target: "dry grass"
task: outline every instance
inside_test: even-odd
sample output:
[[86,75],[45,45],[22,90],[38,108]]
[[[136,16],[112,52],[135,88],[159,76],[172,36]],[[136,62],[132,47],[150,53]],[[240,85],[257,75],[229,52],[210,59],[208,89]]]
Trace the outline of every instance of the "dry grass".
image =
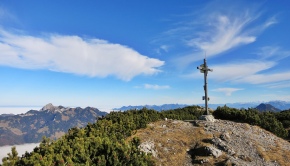
[[37,133],[41,133],[49,131],[49,130],[48,126],[44,126],[46,127],[40,128],[37,132]]
[[17,128],[10,128],[10,129],[14,134],[19,135],[23,135],[22,131]]
[[243,123],[245,124],[241,127],[246,130],[246,131],[250,129],[251,127],[249,124],[245,123]]
[[71,118],[68,116],[62,115],[61,119],[63,120],[61,121],[67,121]]
[[290,154],[289,150],[286,149],[282,147],[281,143],[286,140],[279,139],[280,142],[276,142],[276,145],[278,146],[273,146],[268,149],[270,150],[266,150],[259,145],[255,145],[257,146],[257,151],[260,156],[266,161],[276,161],[279,165],[284,166],[285,166],[289,165],[290,161]]
[[4,121],[0,121],[0,127],[6,128],[9,127],[9,122],[6,122],[3,120]]
[[[203,140],[210,139],[214,135],[205,133],[203,127],[196,127],[189,123],[184,122],[180,121],[173,121],[169,120],[167,121],[159,121],[152,124],[149,124],[147,128],[136,131],[138,132],[131,137],[127,139],[130,140],[134,137],[139,137],[142,142],[153,141],[155,145],[155,149],[157,152],[157,156],[155,159],[156,165],[163,165],[180,166],[185,165],[186,162],[190,162],[193,160],[189,156],[188,151],[195,146],[198,142],[201,143],[197,146],[202,146],[209,143],[204,143]],[[208,164],[212,164],[210,161]]]
[[257,144],[256,147],[256,149],[260,157],[264,159],[266,161],[271,161],[271,159],[269,157],[268,152],[266,152],[264,148]]
[[57,139],[59,138],[65,134],[65,132],[59,131],[55,132],[52,136],[51,134],[50,139],[54,139],[52,140]]
[[[276,142],[277,146],[272,148],[271,149],[268,153],[269,158],[273,161],[277,161],[279,164],[284,166],[289,165],[290,161],[290,154],[289,150],[284,149],[281,144],[281,142]],[[285,141],[281,139],[280,141]]]

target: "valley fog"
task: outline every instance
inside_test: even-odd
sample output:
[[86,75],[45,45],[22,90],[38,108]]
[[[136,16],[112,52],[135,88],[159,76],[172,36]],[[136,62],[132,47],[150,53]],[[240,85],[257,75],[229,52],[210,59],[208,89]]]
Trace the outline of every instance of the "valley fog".
[[23,154],[27,151],[29,152],[33,151],[33,149],[37,146],[39,146],[39,143],[30,143],[28,144],[16,145],[12,145],[2,146],[0,148],[0,164],[2,164],[2,159],[3,157],[7,157],[7,154],[10,153],[11,153],[11,148],[14,146],[15,146],[18,153],[18,157],[19,155],[21,158],[22,154]]

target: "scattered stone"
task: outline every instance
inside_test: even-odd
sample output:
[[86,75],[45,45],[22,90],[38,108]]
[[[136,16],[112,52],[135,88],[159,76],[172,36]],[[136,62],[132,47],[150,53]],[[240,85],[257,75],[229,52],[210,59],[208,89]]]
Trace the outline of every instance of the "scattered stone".
[[209,159],[205,158],[205,159],[196,160],[193,162],[201,164],[209,163]]
[[157,157],[157,151],[155,150],[155,146],[153,141],[148,141],[141,143],[138,147],[139,149],[147,154],[147,153],[151,153],[153,157]]
[[216,121],[214,117],[211,115],[202,115],[199,119],[199,120],[203,120],[207,121],[214,122]]
[[243,160],[246,161],[252,162],[251,161],[253,160],[249,157],[244,155],[239,155],[238,157]]
[[230,155],[234,155],[235,153],[235,152],[227,143],[222,140],[218,138],[213,138],[211,141],[213,144],[214,145],[220,149],[221,150],[226,152]]
[[213,157],[217,158],[222,155],[222,151],[214,147],[210,146],[206,146],[205,149],[208,153],[210,155],[215,156]]
[[223,132],[225,133],[221,134],[220,138],[225,141],[229,141],[231,137],[230,136],[228,132]]
[[202,163],[208,163],[209,161],[209,159],[205,158],[207,159],[202,159]]

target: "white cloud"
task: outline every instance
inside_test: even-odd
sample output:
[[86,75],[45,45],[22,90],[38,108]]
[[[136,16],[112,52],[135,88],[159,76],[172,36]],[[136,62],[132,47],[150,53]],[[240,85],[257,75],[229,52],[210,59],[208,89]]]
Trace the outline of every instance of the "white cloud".
[[274,16],[270,18],[264,23],[263,27],[264,29],[267,28],[272,25],[278,23],[278,22],[275,16]]
[[168,52],[170,47],[169,45],[161,45],[159,48],[155,49],[156,53],[159,55],[163,53],[164,52]]
[[274,94],[265,94],[261,95],[261,98],[264,98],[268,100],[268,101],[272,101],[273,99],[277,100],[286,101],[290,101],[290,95],[286,95],[278,93],[280,94],[277,94],[277,92]]
[[272,17],[267,20],[266,21],[262,20],[261,13],[258,13],[253,9],[248,8],[248,6],[231,6],[230,4],[226,4],[228,8],[225,8],[216,2],[214,2],[215,6],[210,2],[211,7],[207,7],[199,12],[193,15],[196,19],[193,21],[189,21],[180,25],[181,27],[172,30],[167,32],[169,35],[182,37],[186,45],[192,48],[192,53],[187,54],[178,58],[178,65],[182,66],[186,66],[191,63],[200,60],[204,58],[204,53],[208,57],[213,57],[237,47],[255,42],[258,35],[271,25],[277,23],[276,17]]
[[69,36],[49,34],[44,37],[39,37],[13,33],[0,29],[0,65],[8,66],[12,67],[30,69],[46,69],[59,72],[71,73],[80,75],[84,75],[94,77],[106,77],[110,75],[113,75],[120,79],[127,81],[140,74],[151,75],[160,72],[158,68],[164,64],[164,62],[157,59],[147,57],[128,47],[119,44],[109,43],[108,41],[97,39],[86,39],[76,36]]
[[226,96],[231,96],[232,93],[240,90],[244,90],[243,89],[233,88],[219,88],[217,89],[213,89],[213,91],[225,93]]
[[168,85],[158,85],[154,84],[156,85],[148,84],[144,84],[144,88],[147,89],[152,89],[156,90],[165,89],[170,89],[170,86]]
[[259,61],[253,60],[249,61],[250,60],[238,63],[233,63],[223,64],[211,66],[211,67],[213,70],[209,77],[210,78],[220,81],[236,81],[246,77],[250,75],[253,75],[257,73],[268,69],[274,66],[275,66],[276,63],[267,61]]
[[[216,65],[209,67],[214,70],[210,74],[209,72],[208,79],[213,79],[222,82],[242,83],[253,84],[265,84],[276,83],[271,85],[267,85],[267,87],[273,88],[284,87],[288,87],[281,82],[286,81],[290,81],[290,71],[271,73],[266,73],[268,69],[272,68],[273,67],[277,64],[276,62],[251,60],[251,61],[247,60],[246,62],[234,63]],[[203,76],[197,71],[196,70],[193,74],[189,75],[186,76],[192,78],[197,78]]]
[[167,45],[161,45],[160,48],[166,52],[168,52],[169,48],[169,46]]
[[199,34],[197,38],[189,40],[187,44],[191,46],[199,49],[203,52],[206,52],[208,57],[216,55],[228,50],[237,46],[251,43],[255,41],[256,37],[245,32],[244,32],[247,25],[256,19],[246,15],[245,16],[235,17],[222,15],[212,16],[208,21],[211,30],[207,33],[203,33]]
[[280,60],[285,58],[289,56],[290,56],[290,51],[286,50],[283,50],[281,47],[277,46],[266,46],[259,48],[259,49],[257,53],[257,55],[263,59],[271,59],[269,58],[276,60]]
[[288,81],[275,82],[275,83],[266,84],[265,87],[270,88],[289,88],[290,86],[290,80],[286,80]]
[[212,71],[210,78],[220,81],[227,81],[237,83],[259,84],[262,84],[271,83],[290,80],[290,71],[275,73],[265,73],[266,70],[271,68],[275,66],[276,64],[275,62],[267,61],[259,61],[253,60],[251,61],[238,63],[228,64],[223,64],[211,67],[214,71],[213,73]]
[[290,71],[288,71],[286,72],[266,74],[255,74],[244,77],[237,80],[235,81],[239,82],[255,84],[259,84],[272,83],[277,82],[290,80]]

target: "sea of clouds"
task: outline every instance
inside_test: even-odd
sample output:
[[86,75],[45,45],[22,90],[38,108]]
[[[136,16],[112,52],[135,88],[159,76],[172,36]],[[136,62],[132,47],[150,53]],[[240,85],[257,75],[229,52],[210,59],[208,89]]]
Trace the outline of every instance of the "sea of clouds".
[[29,152],[33,151],[33,149],[37,146],[39,146],[39,143],[29,143],[29,144],[13,145],[9,145],[0,147],[1,151],[0,149],[0,164],[2,164],[2,159],[7,156],[8,153],[11,153],[11,149],[14,145],[15,146],[18,153],[18,156],[22,156],[23,153],[24,155],[26,151]]

